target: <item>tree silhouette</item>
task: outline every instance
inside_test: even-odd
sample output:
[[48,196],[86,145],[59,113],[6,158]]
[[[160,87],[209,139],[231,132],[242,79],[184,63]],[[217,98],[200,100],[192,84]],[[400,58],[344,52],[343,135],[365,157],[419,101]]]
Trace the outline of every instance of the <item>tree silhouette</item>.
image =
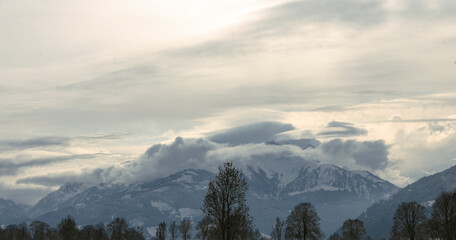
[[342,240],[342,238],[338,233],[334,233],[327,239],[330,240]]
[[456,192],[442,192],[436,199],[433,206],[433,210],[430,219],[428,223],[429,231],[431,235],[436,238],[441,238],[449,240],[456,240]]
[[46,239],[49,228],[49,225],[43,222],[39,221],[32,221],[34,222],[30,223],[30,227],[33,238],[33,240],[44,240]]
[[128,225],[125,219],[123,218],[116,217],[112,222],[107,225],[109,234],[111,239],[112,240],[122,240],[123,237],[125,237],[127,228],[128,228]]
[[169,231],[171,240],[176,240],[178,235],[178,227],[176,221],[174,221],[170,224],[169,229]]
[[166,238],[166,224],[165,222],[161,222],[156,230],[156,236],[157,240],[165,240]]
[[393,220],[393,227],[391,233],[391,239],[402,239],[406,238],[410,240],[414,240],[420,238],[423,234],[423,228],[426,221],[425,208],[416,202],[402,202],[397,208]]
[[249,210],[246,204],[246,192],[248,188],[246,181],[240,171],[234,167],[233,162],[228,161],[219,167],[219,172],[215,179],[209,183],[208,191],[204,199],[202,211],[207,221],[210,222],[215,223],[214,233],[218,235],[218,240],[231,240],[239,237],[239,236],[243,231],[242,227],[251,222],[248,212]]
[[315,240],[320,239],[323,237],[319,227],[320,223],[320,219],[315,209],[311,203],[300,203],[292,210],[286,221],[287,226],[286,231],[286,239],[309,240]]
[[282,240],[284,239],[285,227],[284,229],[285,223],[286,222],[282,221],[279,217],[276,217],[276,222],[272,229],[271,238],[273,240]]
[[191,238],[191,224],[190,220],[186,219],[182,220],[179,226],[179,229],[181,233],[182,237],[183,240],[187,240]]
[[78,233],[78,229],[75,221],[72,216],[70,216],[70,215],[65,218],[64,217],[58,225],[59,233],[63,240],[73,240],[77,238]]
[[362,240],[366,239],[367,232],[364,226],[364,222],[360,220],[356,219],[349,219],[345,221],[344,222],[342,228],[342,235],[344,240]]
[[208,217],[204,217],[197,225],[196,228],[198,231],[197,235],[195,236],[199,239],[203,240],[214,239],[216,234],[215,228],[216,230],[215,224],[216,223],[212,222],[212,219]]

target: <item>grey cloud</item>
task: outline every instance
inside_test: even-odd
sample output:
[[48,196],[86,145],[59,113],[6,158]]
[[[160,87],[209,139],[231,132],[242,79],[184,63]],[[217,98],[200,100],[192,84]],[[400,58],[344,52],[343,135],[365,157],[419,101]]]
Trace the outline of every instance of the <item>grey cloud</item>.
[[362,26],[375,24],[384,20],[386,16],[386,12],[382,6],[382,1],[375,0],[371,1],[345,0],[312,0],[308,1],[297,1],[289,3],[267,10],[269,19],[267,23],[277,26],[279,24],[285,26],[296,25],[304,21],[327,22],[333,21],[340,22]]
[[0,176],[5,175],[14,175],[18,173],[20,169],[29,167],[40,166],[51,164],[56,162],[60,162],[78,159],[88,159],[95,158],[101,154],[80,154],[78,155],[73,155],[54,157],[38,158],[22,160],[23,159],[0,159]]
[[[154,145],[146,151],[144,155],[142,155],[138,161],[133,163],[132,168],[134,172],[134,178],[149,177],[164,177],[175,172],[191,168],[204,168],[208,163],[207,155],[209,151],[216,148],[215,144],[203,139],[184,139],[178,136],[171,144],[158,144]],[[116,173],[115,169],[110,171],[116,174]]]
[[293,130],[295,130],[294,126],[290,124],[286,124],[278,122],[261,122],[232,128],[223,132],[215,134],[209,137],[209,141],[210,140],[217,143],[227,143],[232,146],[253,143],[260,143],[269,141],[274,140],[277,134]]
[[144,79],[142,78],[153,76],[156,72],[156,68],[153,66],[143,65],[145,66],[134,66],[127,68],[107,73],[92,79],[81,81],[69,84],[60,87],[58,88],[65,89],[98,89],[100,88],[105,89],[115,87],[122,87],[138,85],[137,84],[138,79]]
[[311,0],[309,1],[297,1],[276,6],[263,11],[259,14],[263,17],[244,26],[232,29],[231,34],[222,39],[207,42],[195,46],[167,51],[166,54],[180,57],[184,56],[189,57],[214,57],[219,56],[226,59],[226,56],[234,57],[257,53],[266,50],[265,46],[262,46],[260,41],[269,37],[277,35],[283,38],[284,34],[295,34],[302,31],[297,30],[304,24],[309,24],[331,22],[337,22],[337,24],[350,24],[358,26],[369,26],[385,21],[386,13],[382,6],[382,2],[377,0],[373,1],[341,0]]
[[21,150],[40,147],[61,146],[65,146],[69,144],[70,139],[69,138],[61,137],[42,137],[38,138],[34,138],[19,140],[6,140],[0,141],[0,151]]
[[333,158],[342,160],[347,159],[353,159],[356,164],[363,167],[367,167],[373,170],[380,170],[384,169],[388,166],[388,162],[389,146],[385,144],[384,140],[370,141],[366,141],[348,140],[344,141],[340,139],[335,139],[328,142],[321,144],[322,152],[332,157]]
[[41,188],[13,188],[4,184],[0,182],[0,186],[1,198],[8,199],[15,201],[16,203],[25,204],[31,206],[37,202],[43,197],[47,194],[53,191],[55,189],[45,187]]
[[429,122],[433,123],[442,122],[455,122],[456,120],[456,118],[438,118],[420,119],[401,119],[400,117],[396,117],[396,115],[393,119],[389,120],[377,121],[378,122],[388,122],[407,123],[418,123],[422,122],[426,123]]
[[317,135],[324,136],[337,136],[344,137],[353,136],[366,135],[367,131],[364,129],[355,127],[354,125],[350,123],[333,121],[329,123],[328,123],[326,127],[327,130],[322,131]]
[[98,134],[83,136],[79,136],[74,139],[91,140],[110,140],[121,139],[129,134],[123,133],[110,133],[108,134]]
[[18,179],[15,184],[32,184],[45,186],[50,187],[60,186],[66,183],[72,182],[93,183],[98,183],[103,180],[102,173],[106,170],[102,169],[96,169],[89,171],[84,171],[83,173],[79,174],[73,172],[69,172],[60,174],[50,174],[42,176],[37,176]]

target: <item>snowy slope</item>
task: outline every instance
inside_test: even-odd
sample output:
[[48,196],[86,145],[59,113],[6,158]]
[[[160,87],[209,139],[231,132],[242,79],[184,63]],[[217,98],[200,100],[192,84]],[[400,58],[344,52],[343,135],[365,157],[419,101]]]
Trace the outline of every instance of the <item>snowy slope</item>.
[[36,205],[29,209],[28,214],[31,218],[34,218],[48,212],[57,210],[58,205],[69,199],[79,193],[87,189],[89,185],[81,183],[67,183],[61,187],[56,191],[49,194],[38,202]]
[[6,225],[14,223],[18,223],[27,220],[27,217],[23,208],[19,206],[11,200],[7,200],[0,198],[0,225]]
[[[249,188],[247,199],[257,227],[264,233],[269,233],[274,220],[276,216],[283,218],[287,216],[290,209],[300,202],[309,201],[313,203],[317,209],[322,220],[322,227],[325,232],[329,233],[341,224],[348,217],[354,218],[374,201],[378,201],[385,195],[391,194],[398,190],[395,186],[378,178],[372,181],[371,177],[367,178],[361,174],[330,165],[320,165],[299,160],[301,167],[292,164],[298,164],[298,159],[283,157],[277,160],[283,164],[263,163],[266,169],[261,168],[261,161],[254,159],[241,168],[247,177]],[[110,185],[102,184],[91,187],[69,198],[62,202],[60,198],[45,198],[50,199],[57,199],[58,203],[47,202],[46,206],[54,206],[55,211],[49,211],[36,218],[55,225],[63,217],[69,214],[75,217],[79,224],[95,224],[101,222],[110,222],[114,217],[122,216],[128,219],[130,223],[144,226],[146,230],[157,226],[160,221],[179,221],[184,218],[189,218],[197,222],[201,216],[200,210],[209,181],[213,179],[214,173],[204,170],[189,169],[161,179],[141,182],[130,185]],[[36,212],[40,209],[38,204],[33,208]],[[287,167],[283,167],[284,163],[290,163]],[[49,195],[54,196],[55,192]]]
[[359,216],[359,219],[363,220],[369,235],[375,239],[386,238],[388,237],[392,227],[392,220],[396,209],[402,202],[415,201],[424,205],[430,208],[432,205],[434,199],[443,191],[451,191],[456,190],[456,166],[455,166],[442,172],[426,177],[422,178],[400,190],[388,199],[374,204],[367,209],[364,213]]

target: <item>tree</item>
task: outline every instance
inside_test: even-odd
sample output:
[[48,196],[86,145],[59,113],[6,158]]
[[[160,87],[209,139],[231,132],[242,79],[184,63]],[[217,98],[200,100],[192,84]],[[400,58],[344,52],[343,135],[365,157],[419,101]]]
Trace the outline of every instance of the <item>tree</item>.
[[334,233],[327,239],[330,240],[342,240],[342,238],[338,233]]
[[285,230],[284,228],[285,222],[283,221],[278,217],[276,217],[276,221],[275,226],[274,224],[272,228],[271,239],[274,240],[283,240],[284,238],[284,234]]
[[79,231],[78,238],[76,239],[81,240],[92,240],[94,239],[95,231],[95,227],[92,225],[86,225]]
[[33,236],[33,240],[45,240],[46,238],[46,236],[50,227],[49,225],[43,222],[39,221],[34,221],[28,226],[30,226],[31,232]]
[[165,222],[161,222],[156,230],[156,236],[157,240],[165,240],[166,238],[166,224]]
[[428,221],[428,225],[429,231],[432,236],[436,238],[442,238],[448,240],[456,240],[456,192],[451,193],[449,192],[443,192],[436,198],[433,207],[433,209],[430,220]]
[[179,226],[179,229],[181,233],[182,237],[183,240],[187,240],[191,238],[191,224],[190,220],[186,219],[182,220]]
[[58,230],[59,229],[54,228],[50,228],[48,231],[47,236],[48,240],[61,240],[60,234]]
[[364,222],[360,220],[356,219],[349,219],[345,221],[344,222],[342,228],[342,235],[344,240],[365,240],[366,238],[367,232],[364,226]]
[[100,224],[95,225],[94,240],[107,240],[109,239],[108,236],[105,225],[102,223],[98,223]]
[[123,237],[125,237],[126,233],[127,228],[128,230],[128,225],[125,219],[123,218],[116,217],[112,222],[107,225],[109,234],[111,239],[114,240],[122,240]]
[[292,210],[286,221],[287,226],[286,233],[287,239],[308,240],[315,240],[320,239],[323,237],[319,227],[320,219],[315,209],[311,203],[300,203]]
[[196,235],[197,238],[202,240],[215,239],[216,237],[216,233],[215,228],[216,230],[215,224],[216,223],[212,222],[212,219],[208,217],[204,217],[197,225],[196,228],[198,231],[198,233]]
[[171,240],[176,240],[178,236],[178,227],[176,223],[176,221],[173,221],[169,227],[169,231]]
[[137,226],[135,227],[131,227],[126,230],[125,237],[126,240],[143,240],[145,239],[143,235],[143,231],[142,227]]
[[423,227],[426,220],[425,212],[425,208],[416,202],[402,202],[397,208],[393,220],[393,227],[391,233],[391,239],[401,239],[406,238],[410,240],[420,239],[423,235]]
[[235,168],[232,162],[228,161],[219,167],[219,172],[215,179],[209,183],[208,191],[204,199],[202,211],[207,221],[215,224],[214,234],[218,235],[217,239],[222,240],[231,240],[239,237],[247,223],[251,222],[248,212],[249,210],[246,204],[246,192],[248,188],[247,183],[241,172]]
[[78,233],[78,229],[75,221],[73,217],[69,215],[65,219],[64,217],[58,225],[59,233],[63,240],[73,240],[77,238]]

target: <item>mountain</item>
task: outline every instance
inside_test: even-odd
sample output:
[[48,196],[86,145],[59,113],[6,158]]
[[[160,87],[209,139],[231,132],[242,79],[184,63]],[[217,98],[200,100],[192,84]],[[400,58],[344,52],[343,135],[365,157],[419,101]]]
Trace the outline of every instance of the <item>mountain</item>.
[[442,172],[430,176],[424,177],[400,190],[396,194],[392,195],[389,199],[378,202],[369,207],[364,213],[359,216],[360,220],[364,221],[368,234],[375,239],[386,238],[388,237],[392,227],[392,220],[396,209],[402,202],[415,201],[427,207],[429,213],[435,198],[442,192],[456,190],[456,165]]
[[0,225],[3,224],[7,224],[18,223],[27,220],[27,217],[23,208],[12,201],[11,200],[7,200],[0,198]]
[[[354,218],[374,202],[389,196],[396,192],[398,188],[392,184],[366,171],[351,171],[332,165],[324,165],[306,161],[301,158],[284,155],[266,157],[262,156],[254,156],[248,161],[235,161],[235,165],[242,170],[249,184],[249,189],[247,195],[247,203],[257,226],[261,232],[269,234],[276,215],[285,219],[291,209],[297,204],[304,201],[312,202],[320,215],[322,229],[328,235],[338,227],[348,218]],[[161,221],[179,221],[184,218],[189,218],[196,222],[201,218],[201,208],[208,184],[214,177],[216,173],[200,169],[189,169],[171,175],[165,178],[144,181],[128,185],[102,183],[79,192],[80,184],[70,184],[49,195],[32,208],[35,218],[52,224],[57,224],[61,218],[71,214],[80,225],[108,222],[118,216],[125,217],[132,225],[142,225],[150,235],[154,234],[154,228]],[[47,212],[36,216],[40,212]]]
[[32,219],[43,214],[49,212],[56,210],[58,205],[79,193],[88,188],[87,184],[79,183],[67,183],[61,187],[56,191],[49,194],[38,202],[38,203],[28,210],[27,213]]

